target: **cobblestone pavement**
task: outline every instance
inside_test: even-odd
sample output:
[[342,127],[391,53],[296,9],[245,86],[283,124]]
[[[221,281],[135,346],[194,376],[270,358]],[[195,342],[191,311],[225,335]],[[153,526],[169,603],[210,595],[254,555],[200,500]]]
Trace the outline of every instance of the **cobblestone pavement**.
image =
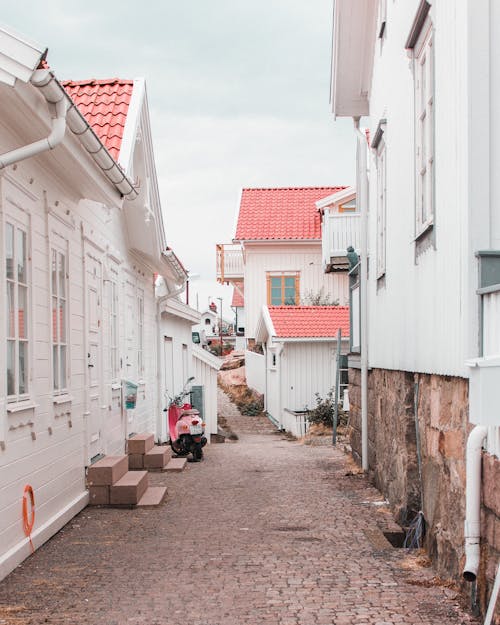
[[220,408],[240,438],[237,442],[209,446],[203,463],[189,464],[182,474],[152,474],[152,483],[167,484],[170,493],[166,503],[156,509],[140,510],[87,508],[0,584],[0,624],[187,625],[455,625],[475,622],[460,608],[455,590],[436,583],[431,569],[419,565],[419,558],[405,550],[390,548],[379,530],[394,530],[390,515],[380,503],[380,496],[351,466],[343,452],[324,446],[308,446],[287,439],[272,429],[266,420],[240,416],[224,398]]

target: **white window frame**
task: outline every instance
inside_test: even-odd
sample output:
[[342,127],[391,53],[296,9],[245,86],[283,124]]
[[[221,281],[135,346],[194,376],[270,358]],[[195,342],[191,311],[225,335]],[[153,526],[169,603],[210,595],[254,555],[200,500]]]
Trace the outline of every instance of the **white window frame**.
[[[5,328],[6,334],[5,352],[6,356],[6,394],[8,403],[23,401],[30,398],[30,362],[32,345],[31,334],[31,300],[30,275],[29,226],[21,223],[7,214],[4,224],[4,256],[6,287],[5,294],[6,298],[5,302],[6,320]],[[18,257],[18,233],[24,234],[24,280],[19,280]],[[13,230],[12,253],[12,273],[10,278],[7,272],[7,232],[10,226]],[[13,392],[9,392],[8,371],[8,357],[9,345],[13,346]],[[19,309],[20,294],[23,288],[25,293],[25,306],[23,320],[24,336],[20,336]],[[23,392],[20,392],[20,369],[19,365],[21,344],[23,345],[24,357],[24,385]],[[11,291],[12,298],[9,300],[9,291]],[[9,306],[10,300],[12,304],[12,310]]]
[[376,269],[377,279],[385,275],[386,271],[386,244],[387,240],[386,229],[387,199],[387,185],[386,181],[387,177],[387,168],[386,161],[387,155],[386,146],[383,136],[377,145],[376,154],[377,184],[377,234],[376,257]]
[[413,48],[415,104],[415,233],[417,238],[434,224],[434,191],[435,187],[434,176],[435,172],[434,163],[434,104],[435,100],[434,87],[434,34],[431,18],[427,16]]
[[[69,330],[69,303],[68,248],[51,244],[50,249],[49,265],[50,287],[51,335],[52,381],[52,389],[55,396],[67,393],[69,385],[69,365],[70,359],[68,334]],[[61,353],[65,353],[64,367],[61,367]],[[61,270],[60,263],[61,256],[64,260],[64,266]],[[59,310],[64,310],[64,315],[57,314]],[[61,271],[63,275],[61,280]]]

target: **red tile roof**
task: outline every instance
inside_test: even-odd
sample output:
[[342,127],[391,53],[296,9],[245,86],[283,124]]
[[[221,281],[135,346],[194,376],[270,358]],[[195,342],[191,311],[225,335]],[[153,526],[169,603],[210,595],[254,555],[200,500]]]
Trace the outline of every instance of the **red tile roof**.
[[243,286],[239,286],[239,290],[236,288],[234,288],[231,306],[234,307],[243,307],[245,306],[244,299],[244,293]]
[[243,189],[242,194],[235,240],[321,240],[320,216],[314,202],[345,188],[341,186],[336,187],[277,188],[265,188]]
[[341,328],[343,338],[349,336],[349,307],[345,306],[269,306],[268,309],[276,332],[276,336],[282,338],[306,338],[336,337],[338,329]]
[[133,88],[133,80],[111,79],[97,80],[93,79],[84,81],[64,81],[63,86],[89,124],[115,160],[118,160],[128,110]]

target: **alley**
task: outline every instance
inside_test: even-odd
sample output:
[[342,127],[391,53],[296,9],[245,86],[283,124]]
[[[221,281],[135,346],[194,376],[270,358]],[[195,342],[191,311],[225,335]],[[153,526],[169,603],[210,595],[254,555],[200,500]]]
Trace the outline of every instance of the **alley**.
[[395,530],[387,510],[378,504],[380,497],[354,469],[342,452],[326,445],[312,446],[290,440],[274,430],[266,420],[238,415],[224,404],[230,426],[239,436],[238,442],[210,445],[203,463],[189,465],[181,474],[152,474],[152,482],[168,485],[168,501],[157,509],[137,510],[88,508],[0,584],[0,625],[36,625],[40,624],[165,625],[457,625],[474,621],[461,610],[454,589],[435,583],[432,570],[418,563],[423,559],[385,543],[381,531]]

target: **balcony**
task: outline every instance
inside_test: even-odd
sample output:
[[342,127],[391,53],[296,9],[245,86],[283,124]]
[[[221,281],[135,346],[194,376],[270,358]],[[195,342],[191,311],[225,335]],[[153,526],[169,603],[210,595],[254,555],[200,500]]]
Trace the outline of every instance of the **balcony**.
[[322,259],[325,272],[345,271],[349,271],[349,264],[346,256],[348,247],[352,246],[355,250],[359,252],[360,239],[360,213],[346,213],[342,214],[325,211],[323,216],[322,233]]
[[216,244],[216,263],[217,281],[220,283],[230,282],[243,279],[243,254],[239,244]]

